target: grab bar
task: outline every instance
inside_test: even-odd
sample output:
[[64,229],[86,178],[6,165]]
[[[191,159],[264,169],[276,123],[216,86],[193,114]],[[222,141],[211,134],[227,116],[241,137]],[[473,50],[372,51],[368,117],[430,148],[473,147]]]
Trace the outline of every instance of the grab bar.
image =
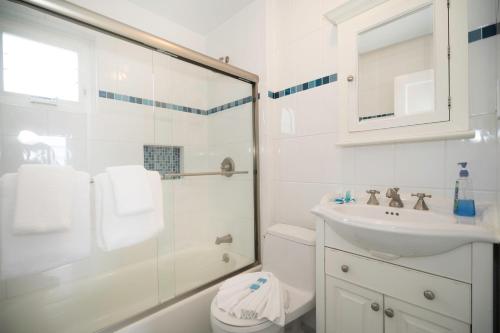
[[219,171],[217,172],[203,172],[183,173],[168,173],[163,175],[161,179],[169,179],[177,177],[182,177],[201,176],[217,175],[229,177],[235,174],[247,174],[250,172],[246,171]]

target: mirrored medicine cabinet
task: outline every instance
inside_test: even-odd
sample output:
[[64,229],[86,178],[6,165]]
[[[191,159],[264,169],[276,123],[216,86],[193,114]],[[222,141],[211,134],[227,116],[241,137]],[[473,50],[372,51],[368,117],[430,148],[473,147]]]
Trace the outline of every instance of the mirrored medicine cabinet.
[[339,146],[430,140],[445,138],[466,138],[474,135],[469,126],[468,87],[467,0],[350,0],[343,3],[325,15],[337,26],[338,41],[339,127]]

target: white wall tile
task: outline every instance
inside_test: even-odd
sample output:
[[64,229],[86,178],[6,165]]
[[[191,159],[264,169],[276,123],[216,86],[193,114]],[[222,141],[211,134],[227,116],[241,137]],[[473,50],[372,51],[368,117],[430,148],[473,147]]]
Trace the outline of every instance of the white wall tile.
[[41,110],[34,108],[25,108],[11,105],[1,104],[0,107],[0,112],[3,135],[16,136],[22,131],[31,131],[38,135],[43,135],[47,134],[48,120],[47,111]]
[[324,135],[308,136],[277,140],[275,143],[276,147],[275,155],[277,159],[275,173],[276,179],[287,181],[314,182],[327,182],[335,177],[336,171],[334,168],[335,134],[328,134]]
[[129,142],[93,140],[88,140],[88,156],[89,170],[92,175],[94,175],[104,171],[106,167],[110,166],[129,165],[143,165],[144,156],[143,151],[143,144],[138,142]]
[[63,136],[68,138],[79,139],[86,139],[87,135],[87,113],[66,112],[62,111],[48,111],[48,128],[47,130],[49,135]]
[[337,131],[337,115],[335,106],[337,102],[337,89],[333,84],[329,84],[313,89],[307,90],[297,94],[296,99],[296,115],[295,122],[297,136],[306,135],[328,133],[333,133]]
[[294,75],[294,82],[290,82],[281,89],[293,85],[306,82],[321,77],[325,75],[323,63],[324,57],[324,35],[322,30],[316,30],[295,41],[291,44],[291,53],[285,56],[290,57],[292,64]]
[[[292,14],[293,24],[295,28],[293,34],[296,38],[300,38],[307,35],[315,31],[321,27],[323,22],[323,13],[324,15],[323,0],[292,0],[292,4],[291,4],[293,12]],[[282,7],[287,5],[282,3]]]
[[318,204],[323,195],[329,192],[335,192],[336,188],[334,185],[322,184],[301,183],[280,181],[274,182],[276,196],[275,201],[275,213],[274,220],[278,223],[282,223],[291,224],[312,229],[315,229],[315,218],[309,211],[317,204]]
[[446,188],[452,188],[458,175],[458,171],[457,162],[469,162],[468,167],[473,184],[474,190],[487,190],[496,191],[497,165],[497,139],[496,114],[481,116],[476,116],[471,118],[471,126],[475,131],[475,137],[471,139],[455,140],[450,140],[446,142]]
[[496,60],[498,57],[496,53],[496,38],[491,37],[486,39],[477,41],[469,44],[469,106],[471,115],[475,115],[491,113],[496,112],[496,88],[497,73],[494,69]]
[[378,185],[382,185],[395,186],[395,163],[394,145],[381,145],[358,147],[355,151],[355,176],[357,184]]
[[395,185],[401,187],[405,186],[439,188],[445,188],[445,141],[437,141],[435,142],[430,142],[403,144],[397,144],[395,147],[395,164],[394,168],[395,176]]
[[468,0],[468,25],[469,31],[476,29],[482,26],[491,24],[495,23],[497,8],[497,0]]
[[90,140],[104,140],[152,143],[154,142],[154,128],[153,107],[106,99],[98,99],[96,112],[90,113],[88,118],[89,126],[88,136]]

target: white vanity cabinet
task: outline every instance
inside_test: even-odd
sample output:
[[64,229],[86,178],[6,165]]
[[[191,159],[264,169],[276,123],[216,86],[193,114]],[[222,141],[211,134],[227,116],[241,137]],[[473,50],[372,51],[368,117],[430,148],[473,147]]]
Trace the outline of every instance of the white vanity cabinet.
[[384,302],[383,295],[365,288],[347,282],[343,280],[328,276],[325,280],[325,286],[326,308],[325,312],[326,326],[326,332],[333,333],[348,332],[371,333],[382,333],[384,330],[383,306]]
[[443,332],[464,333],[470,332],[470,325],[402,301],[339,279],[327,276],[325,280],[326,314],[326,333],[345,333],[349,332],[370,333],[439,333]]
[[412,333],[416,332],[425,333],[439,333],[443,332],[458,333],[470,333],[470,325],[436,313],[384,295],[384,307],[392,317],[385,315],[384,323],[386,333]]
[[493,333],[492,266],[492,245],[484,243],[467,244],[450,252],[424,257],[401,257],[396,259],[378,258],[365,249],[356,246],[345,240],[330,227],[327,221],[318,218],[317,227],[317,333],[324,333],[439,333],[443,332],[454,333]]

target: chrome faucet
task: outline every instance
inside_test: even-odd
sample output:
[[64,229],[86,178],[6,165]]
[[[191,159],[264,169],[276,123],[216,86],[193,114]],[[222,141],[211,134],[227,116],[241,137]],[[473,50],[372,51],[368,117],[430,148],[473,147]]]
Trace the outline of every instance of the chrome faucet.
[[215,244],[218,245],[224,243],[232,243],[233,241],[231,233],[220,237],[216,237]]
[[399,192],[398,194],[399,188],[395,187],[393,188],[389,188],[386,193],[386,197],[391,199],[390,203],[389,201],[389,206],[392,207],[400,208],[404,207],[404,205],[400,197],[400,196]]

